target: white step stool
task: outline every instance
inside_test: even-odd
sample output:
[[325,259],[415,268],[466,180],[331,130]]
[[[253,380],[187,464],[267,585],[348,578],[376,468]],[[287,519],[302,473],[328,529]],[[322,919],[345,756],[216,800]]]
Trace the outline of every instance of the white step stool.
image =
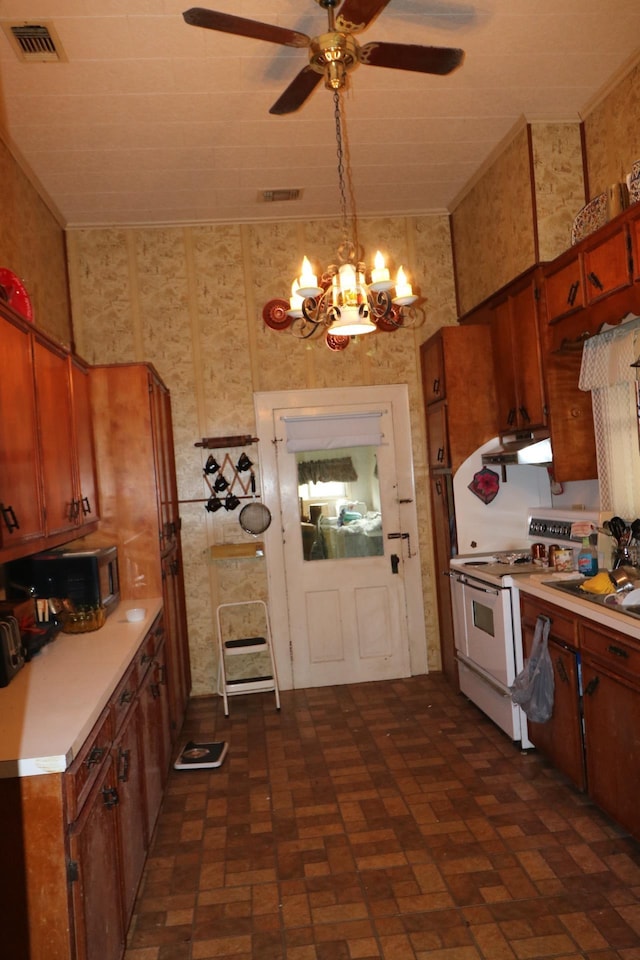
[[[266,603],[261,600],[251,600],[218,604],[216,615],[218,632],[219,654],[217,680],[218,693],[224,698],[224,716],[229,716],[228,697],[263,692],[275,692],[276,710],[281,710],[276,668],[272,647],[270,624]],[[262,608],[264,623],[264,636],[249,637],[232,639],[225,639],[222,626],[221,612],[228,608],[237,608],[243,606],[258,606]],[[244,656],[248,657],[261,653],[267,653],[270,664],[270,674],[266,676],[257,676],[235,679],[228,679],[226,658],[233,656]]]

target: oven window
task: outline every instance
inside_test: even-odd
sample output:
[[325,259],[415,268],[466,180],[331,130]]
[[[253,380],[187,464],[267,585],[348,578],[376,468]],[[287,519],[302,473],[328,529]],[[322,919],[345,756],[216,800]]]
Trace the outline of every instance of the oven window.
[[472,600],[473,622],[475,627],[492,637],[495,637],[494,618],[494,613],[492,608],[480,602]]

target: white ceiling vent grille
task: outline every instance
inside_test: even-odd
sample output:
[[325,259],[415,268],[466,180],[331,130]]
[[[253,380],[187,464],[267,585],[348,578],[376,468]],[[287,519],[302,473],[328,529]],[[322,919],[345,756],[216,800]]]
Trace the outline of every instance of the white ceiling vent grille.
[[20,23],[3,23],[3,28],[19,59],[25,62],[61,62],[67,60],[58,37],[51,23],[32,24]]
[[258,196],[265,202],[280,202],[298,200],[301,195],[301,190],[297,188],[265,190]]

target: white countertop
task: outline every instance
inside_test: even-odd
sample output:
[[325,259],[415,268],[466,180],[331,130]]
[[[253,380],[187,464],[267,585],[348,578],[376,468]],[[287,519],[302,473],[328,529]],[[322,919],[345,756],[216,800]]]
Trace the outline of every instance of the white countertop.
[[556,589],[543,583],[553,578],[548,572],[544,574],[537,574],[529,576],[517,576],[516,585],[521,591],[560,606],[564,609],[616,630],[640,642],[640,620],[620,612],[616,611],[615,607],[610,608]]
[[[67,634],[60,632],[54,641],[43,649],[19,671],[7,687],[0,689],[0,778],[63,772],[67,768],[93,728],[162,607],[161,597],[142,600],[121,602],[98,631],[82,634]],[[147,613],[142,621],[130,623],[125,618],[126,610],[142,606]]]

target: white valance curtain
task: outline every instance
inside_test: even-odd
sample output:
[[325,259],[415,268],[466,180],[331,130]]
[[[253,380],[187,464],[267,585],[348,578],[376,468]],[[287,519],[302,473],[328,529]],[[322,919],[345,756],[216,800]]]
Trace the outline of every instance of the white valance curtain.
[[284,416],[287,438],[286,444],[288,452],[293,452],[337,449],[371,445],[379,446],[382,442],[381,422],[382,411],[360,413],[307,416]]
[[626,519],[632,519],[640,514],[640,453],[638,411],[638,368],[631,366],[640,357],[640,318],[630,314],[618,326],[610,328],[586,341],[584,345],[579,385],[582,390],[591,390],[596,443],[601,510],[610,510]]

